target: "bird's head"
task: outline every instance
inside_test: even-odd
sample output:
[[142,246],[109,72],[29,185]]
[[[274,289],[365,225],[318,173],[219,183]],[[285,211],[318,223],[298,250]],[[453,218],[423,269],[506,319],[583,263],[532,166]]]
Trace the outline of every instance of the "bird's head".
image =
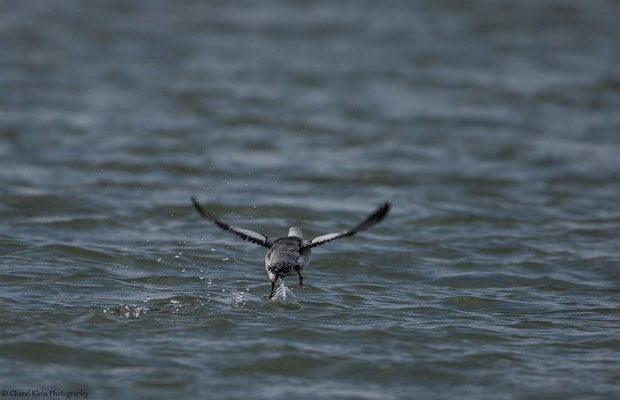
[[290,227],[288,233],[289,238],[290,236],[299,237],[299,238],[303,239],[303,233],[301,228],[297,227]]

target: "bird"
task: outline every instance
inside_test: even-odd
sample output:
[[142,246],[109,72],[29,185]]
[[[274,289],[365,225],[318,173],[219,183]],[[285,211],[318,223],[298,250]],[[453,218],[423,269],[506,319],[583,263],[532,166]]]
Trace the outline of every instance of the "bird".
[[380,222],[385,218],[391,207],[391,203],[387,201],[381,204],[363,221],[351,229],[322,235],[309,240],[304,240],[302,228],[298,227],[289,227],[288,235],[284,237],[272,238],[260,233],[230,225],[218,219],[203,209],[194,196],[191,196],[191,201],[195,209],[201,217],[223,230],[228,231],[249,242],[268,248],[265,258],[265,266],[268,277],[271,283],[271,291],[267,299],[272,299],[276,282],[294,270],[299,278],[299,285],[303,288],[303,277],[301,273],[310,263],[312,249],[337,239],[351,236]]

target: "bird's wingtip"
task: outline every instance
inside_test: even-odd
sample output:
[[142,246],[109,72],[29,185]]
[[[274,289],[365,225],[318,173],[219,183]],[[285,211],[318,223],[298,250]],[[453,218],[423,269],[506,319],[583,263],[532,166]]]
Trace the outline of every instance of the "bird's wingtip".
[[381,214],[387,215],[387,214],[390,210],[392,207],[392,202],[388,200],[387,200],[380,204],[379,209],[380,211],[381,209]]

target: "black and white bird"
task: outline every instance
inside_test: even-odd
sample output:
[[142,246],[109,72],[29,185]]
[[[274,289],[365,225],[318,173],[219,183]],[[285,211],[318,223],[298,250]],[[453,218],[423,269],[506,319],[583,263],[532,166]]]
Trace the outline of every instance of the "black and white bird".
[[273,296],[276,281],[294,270],[299,277],[299,285],[303,286],[302,270],[309,265],[311,254],[311,249],[337,239],[353,235],[358,232],[366,229],[382,221],[388,213],[392,204],[384,202],[362,222],[353,228],[348,230],[322,235],[310,240],[304,240],[301,227],[290,227],[286,237],[272,238],[253,231],[232,226],[219,220],[204,210],[197,201],[195,197],[190,197],[194,207],[203,218],[215,224],[220,228],[231,232],[243,239],[265,247],[269,249],[265,257],[265,265],[268,276],[271,282],[270,300]]

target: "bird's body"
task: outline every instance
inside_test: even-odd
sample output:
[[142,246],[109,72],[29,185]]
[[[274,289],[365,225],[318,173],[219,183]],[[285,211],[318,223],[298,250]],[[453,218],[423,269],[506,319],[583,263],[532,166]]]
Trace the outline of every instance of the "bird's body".
[[[298,236],[290,236],[281,238],[275,240],[272,246],[265,256],[265,267],[269,278],[272,284],[272,294],[275,283],[278,279],[283,277],[295,270],[299,277],[299,284],[303,287],[303,278],[301,274],[302,270],[309,265],[311,254],[311,248],[303,248],[303,238]],[[297,228],[300,234],[302,229]],[[292,227],[289,231],[293,231]]]
[[253,242],[269,249],[265,257],[265,267],[271,283],[271,291],[269,298],[273,296],[275,282],[293,271],[297,272],[300,286],[303,286],[303,278],[300,272],[309,265],[312,248],[342,237],[350,236],[379,222],[387,215],[391,205],[387,202],[382,205],[364,221],[354,228],[349,230],[323,235],[310,240],[303,240],[302,228],[294,227],[289,228],[288,236],[272,239],[259,233],[244,229],[234,227],[220,221],[202,209],[194,197],[191,197],[192,202],[196,210],[202,217],[215,224],[222,229],[230,231],[243,239]]

